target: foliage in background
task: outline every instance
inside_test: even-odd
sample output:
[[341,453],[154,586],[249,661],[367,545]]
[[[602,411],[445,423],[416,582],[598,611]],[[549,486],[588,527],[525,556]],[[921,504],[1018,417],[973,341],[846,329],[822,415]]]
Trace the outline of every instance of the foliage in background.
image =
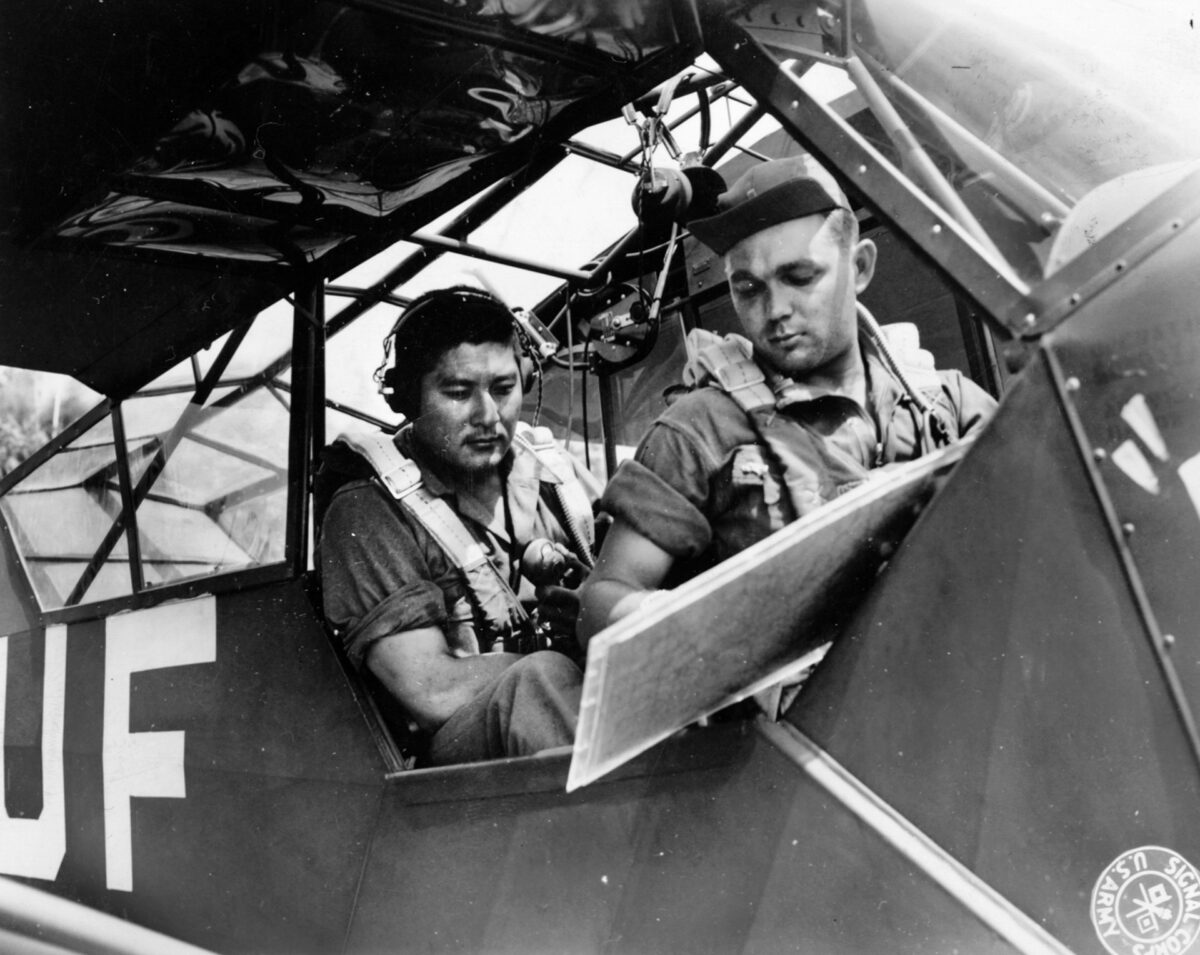
[[96,401],[97,395],[70,379],[29,370],[0,367],[0,477],[11,471]]

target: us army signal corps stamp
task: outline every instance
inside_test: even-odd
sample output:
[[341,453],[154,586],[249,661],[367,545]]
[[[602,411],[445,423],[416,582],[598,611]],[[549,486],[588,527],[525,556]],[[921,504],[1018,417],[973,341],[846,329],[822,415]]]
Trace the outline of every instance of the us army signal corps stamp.
[[1093,891],[1090,912],[1093,924],[1104,946],[1113,955],[1182,955],[1191,951],[1200,933],[1200,876],[1195,867],[1173,850],[1155,846],[1144,846],[1124,853],[1112,862],[1100,876]]

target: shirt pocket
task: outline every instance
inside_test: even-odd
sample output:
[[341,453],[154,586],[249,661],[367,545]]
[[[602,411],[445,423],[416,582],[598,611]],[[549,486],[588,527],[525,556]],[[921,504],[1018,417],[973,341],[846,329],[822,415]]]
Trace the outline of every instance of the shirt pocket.
[[736,492],[754,488],[761,488],[765,505],[770,509],[776,508],[780,498],[781,489],[779,483],[771,472],[763,448],[757,445],[743,445],[736,448],[732,457],[731,472],[731,481]]

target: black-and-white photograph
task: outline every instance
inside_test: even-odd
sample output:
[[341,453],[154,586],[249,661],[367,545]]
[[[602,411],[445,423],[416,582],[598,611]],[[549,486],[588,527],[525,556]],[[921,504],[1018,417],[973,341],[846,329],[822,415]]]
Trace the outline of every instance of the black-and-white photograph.
[[977,955],[1200,955],[1200,0],[9,0],[0,21],[0,952],[16,955]]

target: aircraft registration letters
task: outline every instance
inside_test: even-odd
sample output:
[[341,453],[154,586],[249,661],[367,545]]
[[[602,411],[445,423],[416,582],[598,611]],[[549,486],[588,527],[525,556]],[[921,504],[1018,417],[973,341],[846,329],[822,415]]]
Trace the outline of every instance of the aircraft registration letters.
[[[132,797],[185,798],[185,793],[183,730],[131,732],[131,678],[138,672],[216,662],[216,599],[210,596],[113,616],[104,621],[105,642],[102,756],[104,844],[107,889],[127,891],[133,890],[131,801]],[[66,719],[68,626],[56,624],[46,627],[41,724],[41,812],[34,818],[14,817],[6,806],[0,816],[0,874],[55,880],[66,854],[66,789],[64,775],[64,730]],[[0,738],[4,738],[8,691],[9,635],[0,637]],[[9,780],[5,748],[0,746],[0,777]]]

